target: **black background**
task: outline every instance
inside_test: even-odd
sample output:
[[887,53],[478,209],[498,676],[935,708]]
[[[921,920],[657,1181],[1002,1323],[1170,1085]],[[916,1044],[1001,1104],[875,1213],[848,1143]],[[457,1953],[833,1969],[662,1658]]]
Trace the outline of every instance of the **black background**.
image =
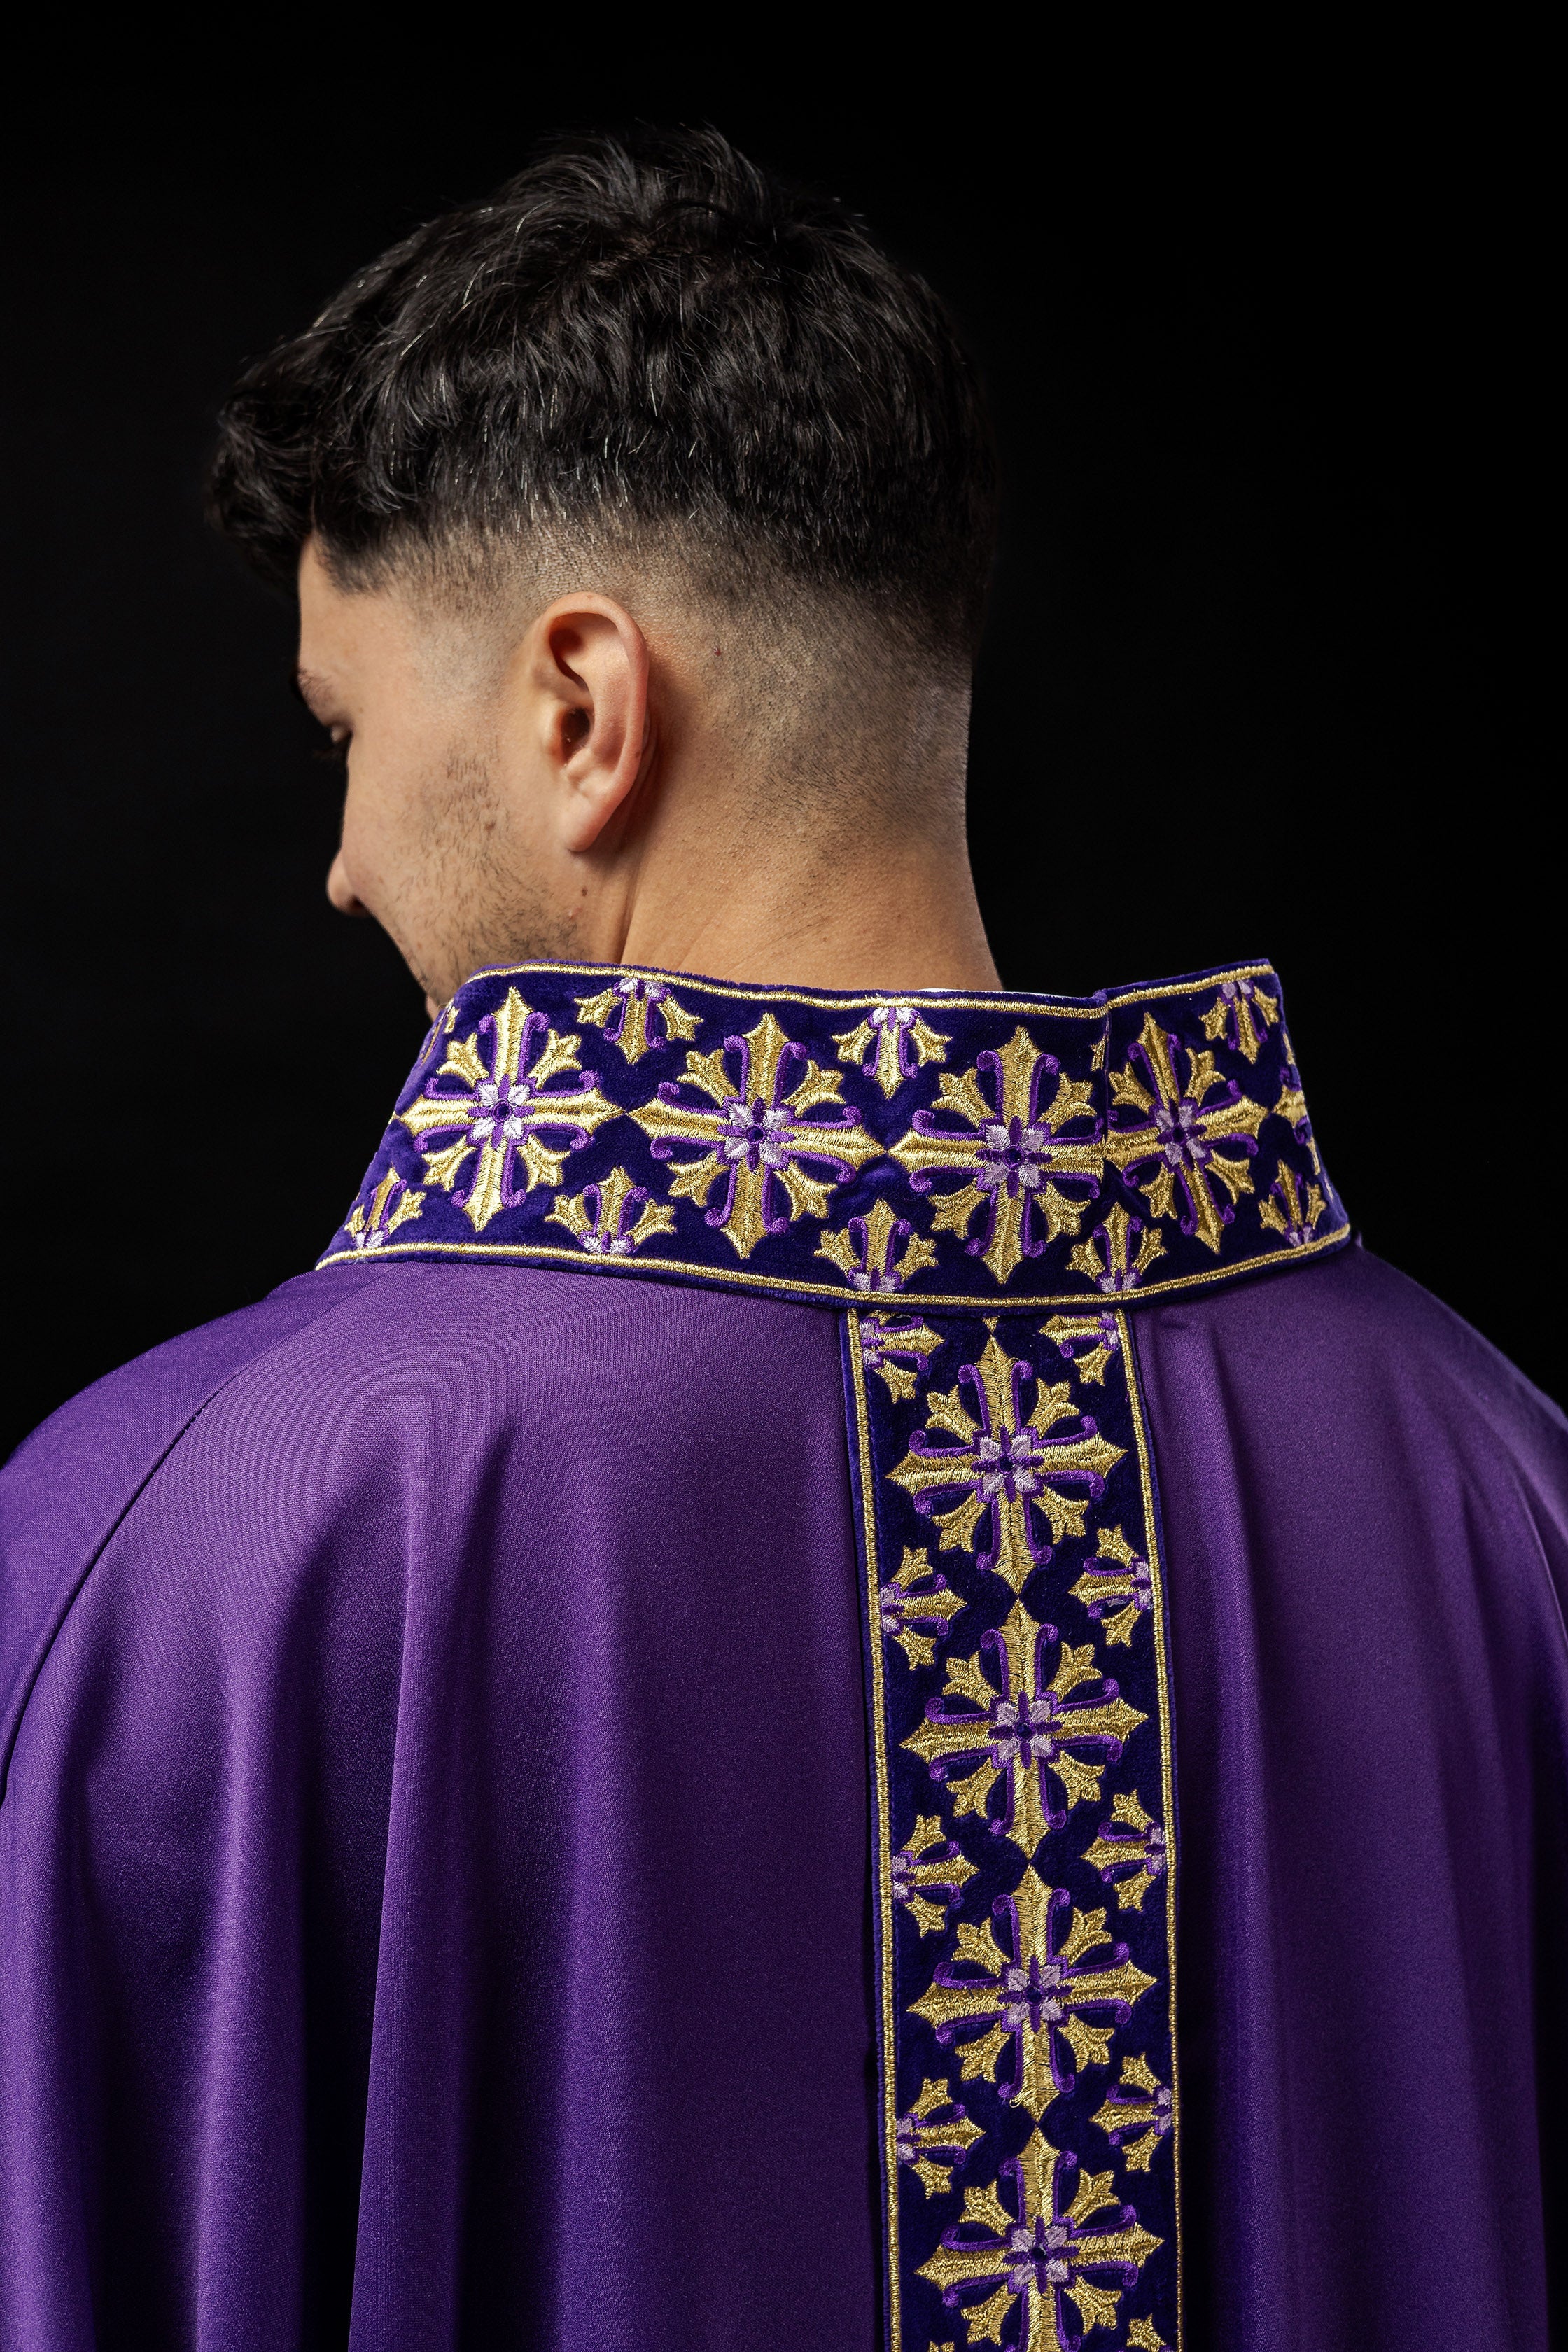
[[1535,59],[1471,52],[1423,65],[1352,58],[969,55],[959,26],[880,47],[806,18],[672,39],[458,52],[437,26],[389,54],[104,56],[24,90],[5,237],[5,745],[4,1246],[11,1441],[77,1387],[172,1332],[243,1304],[313,1260],[351,1198],[424,1027],[419,997],[380,933],[333,916],[321,892],[337,824],[337,783],[286,688],[291,620],[202,529],[198,481],[215,407],[241,359],[304,322],[353,267],[433,209],[487,189],[557,124],[712,119],[758,159],[844,194],[949,298],[989,380],[1008,473],[1006,534],[974,718],[973,842],[984,907],[1007,983],[1071,992],[1263,952],[1279,963],[1321,1145],[1368,1243],[1436,1290],[1558,1396],[1568,1394],[1563,1307],[1561,899],[1549,681],[1552,267]]

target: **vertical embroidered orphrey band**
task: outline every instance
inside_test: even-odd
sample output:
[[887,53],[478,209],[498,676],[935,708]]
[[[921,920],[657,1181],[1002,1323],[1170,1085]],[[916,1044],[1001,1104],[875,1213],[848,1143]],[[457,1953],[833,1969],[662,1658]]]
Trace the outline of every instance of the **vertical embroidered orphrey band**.
[[1154,2352],[1181,2346],[1172,1723],[1153,1475],[1125,1314],[1107,1309],[1074,1315],[849,1314],[845,1347],[864,1580],[871,1745],[888,2352],[944,2352],[963,2342],[1019,2352],[1069,2352],[1082,2340]]

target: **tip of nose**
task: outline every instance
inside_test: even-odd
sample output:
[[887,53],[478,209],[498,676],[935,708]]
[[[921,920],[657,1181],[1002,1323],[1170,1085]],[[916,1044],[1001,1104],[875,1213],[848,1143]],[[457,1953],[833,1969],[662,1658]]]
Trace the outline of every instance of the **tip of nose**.
[[355,892],[350,880],[340,851],[330,867],[325,887],[330,900],[337,910],[354,917],[367,917],[371,911]]

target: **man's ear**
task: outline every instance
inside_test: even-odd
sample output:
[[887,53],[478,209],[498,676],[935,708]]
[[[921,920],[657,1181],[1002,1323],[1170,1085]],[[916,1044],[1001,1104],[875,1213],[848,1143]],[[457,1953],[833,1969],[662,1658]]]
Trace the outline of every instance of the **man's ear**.
[[571,853],[590,851],[615,814],[626,803],[642,772],[648,732],[648,653],[643,633],[629,613],[612,599],[583,593],[558,599],[532,624],[524,645],[522,668],[530,709],[528,729],[535,758],[542,758],[552,783],[561,845]]

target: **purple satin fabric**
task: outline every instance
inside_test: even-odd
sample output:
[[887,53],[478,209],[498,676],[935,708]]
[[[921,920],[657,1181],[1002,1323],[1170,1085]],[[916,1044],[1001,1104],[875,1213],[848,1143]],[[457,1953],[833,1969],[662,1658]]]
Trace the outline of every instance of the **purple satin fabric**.
[[[869,2341],[876,2299],[872,2214],[864,1711],[837,1318],[820,1310],[647,1284],[418,1263],[293,1286],[347,1296],[216,1393],[121,1522],[67,1620],[25,1716],[0,1821],[5,2094],[4,2344],[54,2352],[135,2345],[254,2352],[350,2342],[357,2352],[441,2352],[459,2345],[717,2352],[785,2342],[819,2352]],[[15,1465],[22,1517],[46,1514],[58,1469],[47,1433]],[[128,1381],[136,1394],[161,1379],[156,1357]]]
[[[864,1706],[837,1326],[833,1311],[635,1279],[418,1261],[329,1270],[112,1378],[45,1427],[0,1478],[7,1559],[0,1697],[20,1717],[0,1832],[0,2344],[44,2352],[153,2346],[242,2352],[350,2345],[354,2352],[870,2352],[877,2339]],[[1188,2343],[1192,2352],[1545,2352],[1564,2080],[1568,1430],[1506,1364],[1415,1287],[1357,1252],[1136,1315],[1166,1540],[1175,1674]]]
[[1503,1359],[1419,1287],[1358,1249],[1319,1267],[1152,1308],[1134,1321],[1154,1439],[1170,1571],[1180,1830],[1178,1999],[1184,2103],[1188,2323],[1194,2345],[1245,2352],[1544,2352],[1568,2324],[1561,2121],[1568,2094],[1568,1427]]

